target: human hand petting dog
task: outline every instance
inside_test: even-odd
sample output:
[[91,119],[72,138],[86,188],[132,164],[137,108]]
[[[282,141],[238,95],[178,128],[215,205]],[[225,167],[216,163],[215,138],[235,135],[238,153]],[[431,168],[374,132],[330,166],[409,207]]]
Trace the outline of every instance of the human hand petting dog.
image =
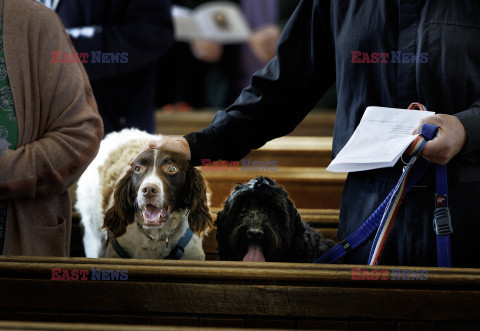
[[171,151],[179,154],[185,157],[189,162],[191,159],[191,153],[189,145],[187,141],[184,137],[180,136],[166,136],[158,140],[149,142],[149,148],[152,149],[169,148],[167,149]]
[[153,140],[149,142],[149,146],[144,149],[135,156],[130,162],[125,171],[127,173],[131,172],[134,160],[141,154],[146,151],[150,149],[154,149],[167,148],[171,151],[183,155],[189,162],[191,159],[191,153],[189,145],[185,138],[178,136],[165,136],[158,140]]
[[432,140],[427,142],[420,154],[422,156],[430,162],[444,165],[452,159],[463,147],[466,141],[466,132],[464,126],[457,117],[451,115],[441,114],[436,114],[436,115],[424,118],[415,129],[410,132],[413,134],[419,134],[423,124],[432,124],[439,127],[436,137]]

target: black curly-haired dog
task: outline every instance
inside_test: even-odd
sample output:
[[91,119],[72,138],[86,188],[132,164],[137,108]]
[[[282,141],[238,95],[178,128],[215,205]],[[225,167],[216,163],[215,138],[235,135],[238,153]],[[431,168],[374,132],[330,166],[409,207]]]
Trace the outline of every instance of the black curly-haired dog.
[[331,240],[323,239],[320,233],[315,231],[308,225],[304,223],[285,190],[270,178],[264,177],[258,177],[245,184],[238,184],[224,203],[224,208],[218,213],[216,222],[217,230],[218,253],[221,260],[233,260],[249,262],[262,262],[266,261],[287,262],[312,262],[336,244]]

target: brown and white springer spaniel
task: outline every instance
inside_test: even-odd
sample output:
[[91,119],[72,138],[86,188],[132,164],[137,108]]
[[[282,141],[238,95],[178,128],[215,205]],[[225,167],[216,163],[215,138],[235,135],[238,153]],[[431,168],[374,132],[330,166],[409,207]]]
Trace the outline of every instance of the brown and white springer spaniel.
[[[202,247],[202,239],[207,229],[213,225],[207,202],[207,188],[205,180],[199,171],[189,164],[185,158],[169,150],[147,150],[142,152],[149,140],[161,138],[135,129],[127,129],[120,132],[109,134],[102,142],[98,156],[82,176],[78,183],[76,207],[81,216],[84,229],[84,244],[87,257],[120,257],[161,259],[168,258],[176,258],[196,260],[203,260],[205,256]],[[132,169],[128,174],[125,169],[134,157]]]

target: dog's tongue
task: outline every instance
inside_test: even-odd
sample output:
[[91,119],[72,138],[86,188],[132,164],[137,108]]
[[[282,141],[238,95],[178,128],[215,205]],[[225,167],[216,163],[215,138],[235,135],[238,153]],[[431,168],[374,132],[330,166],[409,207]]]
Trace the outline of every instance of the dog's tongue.
[[252,245],[254,246],[249,246],[248,251],[243,260],[243,262],[265,262],[265,260],[261,247],[256,245]]
[[150,226],[158,225],[167,221],[171,211],[172,206],[170,204],[167,209],[161,208],[159,208],[151,204],[148,204],[144,209],[142,213],[145,225],[152,225]]
[[150,204],[145,207],[143,214],[145,220],[148,221],[153,221],[157,220],[157,219],[162,212],[162,209],[158,208],[153,205]]

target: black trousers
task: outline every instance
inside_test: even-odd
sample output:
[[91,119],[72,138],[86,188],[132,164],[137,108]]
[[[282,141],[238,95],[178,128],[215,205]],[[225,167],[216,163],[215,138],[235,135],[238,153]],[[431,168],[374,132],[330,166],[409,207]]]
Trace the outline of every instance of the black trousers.
[[[406,196],[400,208],[385,247],[380,264],[385,265],[412,266],[437,266],[436,247],[436,237],[433,228],[433,221],[435,186],[432,166],[417,187],[413,187]],[[452,263],[454,267],[480,267],[480,182],[460,184],[450,183],[448,187],[450,212],[452,217],[453,233],[451,237],[452,255]],[[338,237],[342,241],[360,227],[363,223],[381,203],[393,188],[400,175],[397,171],[394,176],[385,176],[377,171],[349,173],[342,196]],[[343,263],[348,264],[366,264],[368,259],[374,236],[373,234],[363,245],[352,251],[344,258]]]

